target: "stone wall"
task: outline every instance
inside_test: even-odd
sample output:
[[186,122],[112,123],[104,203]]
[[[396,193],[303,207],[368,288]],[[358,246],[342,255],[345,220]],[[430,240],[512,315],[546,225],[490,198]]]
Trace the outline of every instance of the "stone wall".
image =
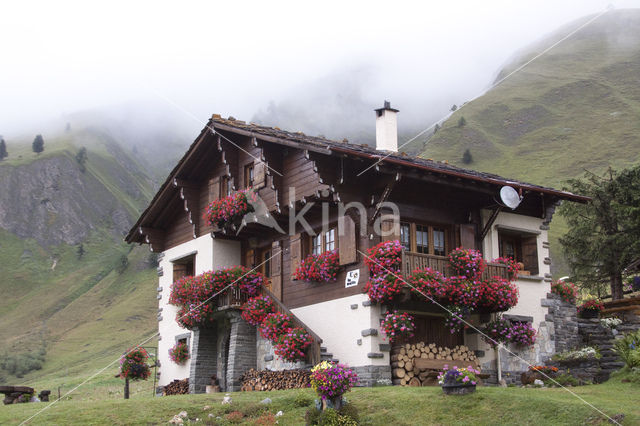
[[390,365],[381,366],[371,365],[355,367],[350,368],[357,373],[358,377],[358,381],[357,386],[365,386],[370,387],[375,385],[378,380],[384,380],[389,382],[387,383],[391,383],[391,369]]
[[215,328],[204,328],[200,329],[194,329],[191,350],[191,361],[190,366],[189,389],[189,393],[205,393],[206,386],[210,384],[212,376],[217,374],[217,358],[216,343],[218,338],[218,334]]
[[256,331],[255,327],[247,323],[241,316],[239,311],[229,311],[228,315],[231,327],[230,332],[226,379],[226,391],[239,391],[241,387],[241,382],[240,378],[244,372],[257,366],[256,357]]
[[546,299],[543,299],[541,303],[543,307],[547,307],[549,312],[545,317],[547,321],[553,323],[553,339],[555,343],[555,352],[561,352],[577,348],[581,343],[578,327],[577,310],[575,305],[564,301],[557,295],[549,292]]
[[262,337],[256,329],[256,335],[257,371],[267,370],[276,371],[293,369],[310,368],[311,366],[307,365],[304,361],[292,362],[283,361],[275,354],[273,345],[269,340]]

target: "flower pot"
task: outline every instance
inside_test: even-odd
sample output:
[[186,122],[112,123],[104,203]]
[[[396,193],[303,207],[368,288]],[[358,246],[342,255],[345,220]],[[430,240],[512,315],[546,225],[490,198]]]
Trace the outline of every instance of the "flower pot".
[[327,408],[331,408],[337,411],[341,409],[343,406],[344,401],[342,396],[332,398],[322,399],[322,410],[326,410]]
[[459,383],[453,384],[443,384],[441,385],[443,392],[447,395],[463,395],[473,393],[476,389],[476,385]]
[[581,316],[582,318],[587,319],[598,318],[599,314],[599,311],[591,309],[587,309],[583,311],[582,310]]

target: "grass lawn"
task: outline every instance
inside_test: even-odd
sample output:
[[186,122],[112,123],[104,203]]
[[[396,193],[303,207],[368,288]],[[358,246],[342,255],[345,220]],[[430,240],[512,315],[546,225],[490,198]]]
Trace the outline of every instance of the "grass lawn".
[[[358,410],[361,424],[377,425],[472,424],[482,425],[505,424],[532,425],[548,424],[561,425],[606,424],[605,420],[598,413],[565,390],[557,388],[510,388],[482,387],[469,396],[445,396],[439,387],[408,388],[394,387],[358,388],[347,394],[348,399]],[[244,424],[268,424],[255,422],[265,409],[274,414],[281,410],[284,416],[278,418],[280,426],[304,424],[304,416],[315,396],[311,389],[286,391],[233,393],[233,405],[221,405],[223,394],[203,395],[188,395],[154,398],[142,393],[135,394],[130,400],[62,401],[39,414],[28,424],[165,424],[181,411],[186,411],[190,420],[206,424],[229,424],[224,418],[224,414],[234,411],[244,412]],[[604,384],[570,388],[574,392],[610,416],[625,414],[622,425],[640,424],[640,384],[624,383],[617,377]],[[0,424],[18,424],[45,407],[46,403],[0,406]],[[258,403],[267,396],[274,401],[266,408]],[[298,403],[305,396],[308,407]],[[221,416],[223,420],[215,420],[216,416]]]

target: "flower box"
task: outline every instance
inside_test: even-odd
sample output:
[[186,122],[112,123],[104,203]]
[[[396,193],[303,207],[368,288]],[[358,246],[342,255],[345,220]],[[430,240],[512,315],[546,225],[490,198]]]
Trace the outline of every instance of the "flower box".
[[580,315],[582,319],[589,319],[598,318],[599,314],[599,311],[590,309],[586,309],[588,310],[583,310]]
[[447,395],[463,395],[473,393],[476,389],[476,385],[472,385],[457,383],[451,384],[443,384],[441,385],[443,392]]

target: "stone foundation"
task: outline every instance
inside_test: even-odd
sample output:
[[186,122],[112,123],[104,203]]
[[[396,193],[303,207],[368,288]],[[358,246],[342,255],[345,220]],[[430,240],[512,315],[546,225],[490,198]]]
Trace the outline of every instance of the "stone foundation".
[[548,308],[548,313],[546,317],[547,321],[552,323],[554,331],[552,338],[555,343],[555,352],[561,352],[574,349],[581,345],[581,340],[579,334],[577,316],[577,310],[575,305],[564,301],[557,295],[552,293],[548,293],[547,298],[542,300],[542,306]]
[[218,334],[215,328],[205,328],[201,329],[194,329],[191,350],[191,355],[189,385],[189,393],[204,393],[207,385],[209,385],[212,376],[217,374],[217,352],[216,343],[218,338]]
[[381,366],[372,365],[368,366],[352,367],[350,368],[355,371],[358,376],[358,381],[357,386],[361,386],[368,387],[374,386],[378,380],[388,380],[389,383],[391,383],[391,369],[390,365],[383,365]]

